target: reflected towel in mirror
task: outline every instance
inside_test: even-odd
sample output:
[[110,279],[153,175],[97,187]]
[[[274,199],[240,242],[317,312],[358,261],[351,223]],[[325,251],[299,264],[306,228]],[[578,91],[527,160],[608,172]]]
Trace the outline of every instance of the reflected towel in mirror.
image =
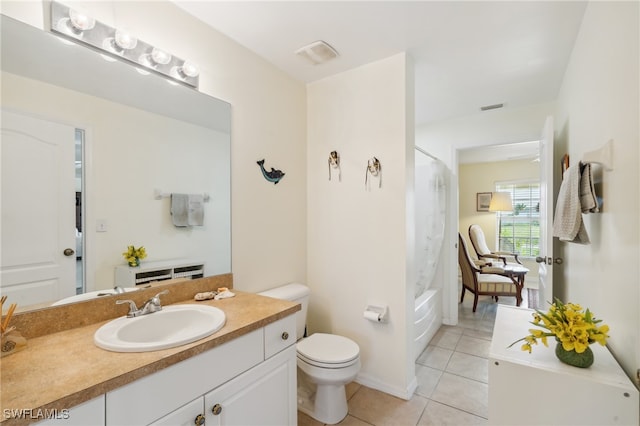
[[171,212],[172,220],[173,224],[177,227],[185,227],[189,226],[189,196],[186,194],[181,194],[171,193]]
[[187,221],[189,226],[202,226],[204,218],[204,198],[202,194],[188,194],[188,217]]

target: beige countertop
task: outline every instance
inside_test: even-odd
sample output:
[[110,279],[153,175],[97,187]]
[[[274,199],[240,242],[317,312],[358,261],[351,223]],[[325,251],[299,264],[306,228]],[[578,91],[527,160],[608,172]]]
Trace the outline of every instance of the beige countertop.
[[0,420],[4,424],[27,424],[29,419],[7,418],[8,410],[19,409],[44,410],[67,409],[229,341],[294,313],[300,309],[300,304],[233,290],[237,296],[217,301],[212,300],[197,302],[190,299],[180,303],[195,303],[211,305],[222,309],[226,315],[226,324],[222,329],[210,336],[193,343],[165,350],[139,353],[115,353],[98,348],[93,341],[94,332],[109,320],[103,321],[29,339],[26,349],[2,358],[0,362],[1,375]]

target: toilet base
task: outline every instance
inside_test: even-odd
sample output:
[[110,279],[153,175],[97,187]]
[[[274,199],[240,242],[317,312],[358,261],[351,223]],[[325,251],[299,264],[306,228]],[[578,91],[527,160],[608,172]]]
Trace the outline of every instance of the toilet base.
[[316,384],[312,383],[306,374],[299,370],[298,373],[298,410],[308,415],[316,420],[325,424],[336,424],[343,420],[348,414],[348,407],[346,397],[345,385],[323,384]]
[[313,401],[308,401],[302,402],[299,398],[298,410],[308,415],[318,421],[325,424],[336,424],[343,420],[348,415],[348,408],[346,400],[345,386],[327,385],[318,385]]

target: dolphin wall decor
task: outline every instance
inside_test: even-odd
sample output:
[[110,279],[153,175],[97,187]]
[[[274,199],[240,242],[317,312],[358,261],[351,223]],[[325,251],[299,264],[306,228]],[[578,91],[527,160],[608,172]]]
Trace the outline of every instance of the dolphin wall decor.
[[280,170],[273,169],[272,167],[270,171],[266,171],[264,164],[265,160],[263,159],[257,162],[261,170],[264,177],[267,181],[272,182],[276,184],[284,177],[285,173]]

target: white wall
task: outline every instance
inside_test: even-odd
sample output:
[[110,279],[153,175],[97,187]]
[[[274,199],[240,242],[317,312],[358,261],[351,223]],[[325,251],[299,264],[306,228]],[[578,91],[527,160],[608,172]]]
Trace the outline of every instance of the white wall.
[[[65,4],[84,10],[106,24],[127,29],[144,41],[165,49],[180,57],[191,59],[201,67],[200,91],[227,101],[232,105],[231,187],[232,195],[232,268],[235,288],[248,291],[258,291],[290,281],[305,281],[306,275],[306,97],[305,84],[295,80],[240,45],[212,29],[167,1],[64,1]],[[1,3],[2,13],[40,28],[44,28],[44,7],[40,1],[3,1]],[[287,174],[277,186],[264,181],[256,162],[263,158],[268,166],[281,169]]]
[[[328,332],[348,336],[360,345],[362,368],[356,381],[401,397],[411,396],[415,372],[409,343],[412,323],[408,321],[408,304],[413,305],[413,290],[408,291],[407,282],[415,282],[415,272],[408,267],[413,257],[413,240],[406,239],[408,229],[414,227],[412,197],[413,187],[413,93],[412,67],[403,53],[308,85],[308,158],[308,284],[312,289],[309,312],[309,332]],[[368,304],[389,306],[389,322],[385,324],[374,323],[363,319],[363,311]],[[382,188],[378,188],[378,179],[370,179],[370,186],[365,188],[365,171],[368,159],[377,156],[382,165]],[[337,150],[341,157],[342,181],[328,179],[327,159],[332,150]]]
[[640,238],[639,141],[640,137],[639,124],[639,2],[593,2],[588,5],[564,79],[558,100],[557,132],[568,148],[571,164],[576,164],[585,152],[598,149],[610,139],[614,139],[613,172],[596,172],[601,178],[601,194],[605,200],[601,214],[582,215],[592,243],[586,246],[564,243],[564,267],[559,271],[566,284],[566,288],[558,288],[559,296],[589,308],[611,328],[609,346],[628,374],[634,378],[640,363],[640,285]]

